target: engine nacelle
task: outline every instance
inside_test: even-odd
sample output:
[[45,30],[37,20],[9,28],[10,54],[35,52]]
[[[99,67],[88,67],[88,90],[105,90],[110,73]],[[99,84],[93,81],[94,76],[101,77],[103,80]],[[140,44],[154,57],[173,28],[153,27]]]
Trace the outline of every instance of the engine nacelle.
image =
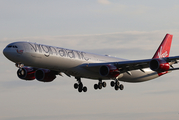
[[168,63],[163,59],[152,59],[149,64],[150,65],[150,69],[154,71],[161,72],[168,71],[170,67],[169,63]]
[[55,72],[48,69],[38,69],[35,73],[35,77],[38,81],[45,82],[49,82],[53,81],[56,77],[56,76]]
[[113,65],[103,65],[105,66],[101,66],[99,72],[101,76],[110,77],[111,78],[115,78],[120,75],[120,73],[118,69],[116,69],[118,68]]
[[34,74],[36,70],[34,68],[28,67],[24,67],[19,69],[18,68],[17,75],[20,79],[29,80],[34,80],[35,78],[35,74]]

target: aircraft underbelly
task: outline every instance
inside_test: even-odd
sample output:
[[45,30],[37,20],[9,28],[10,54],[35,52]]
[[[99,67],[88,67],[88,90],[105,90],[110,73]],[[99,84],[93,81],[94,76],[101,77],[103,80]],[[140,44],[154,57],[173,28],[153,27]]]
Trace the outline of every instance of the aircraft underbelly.
[[142,82],[147,81],[153,79],[157,77],[159,77],[157,72],[155,72],[149,69],[146,69],[145,73],[139,70],[135,70],[131,71],[131,75],[130,75],[126,73],[124,73],[123,77],[119,79],[120,81],[129,82]]

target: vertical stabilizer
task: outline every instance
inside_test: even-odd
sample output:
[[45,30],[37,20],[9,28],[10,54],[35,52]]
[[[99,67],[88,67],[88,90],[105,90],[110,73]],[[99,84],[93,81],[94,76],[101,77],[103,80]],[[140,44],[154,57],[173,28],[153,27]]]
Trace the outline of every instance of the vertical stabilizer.
[[166,35],[163,40],[156,52],[154,56],[152,57],[155,58],[160,58],[169,57],[170,49],[172,41],[172,39],[173,35],[167,34]]

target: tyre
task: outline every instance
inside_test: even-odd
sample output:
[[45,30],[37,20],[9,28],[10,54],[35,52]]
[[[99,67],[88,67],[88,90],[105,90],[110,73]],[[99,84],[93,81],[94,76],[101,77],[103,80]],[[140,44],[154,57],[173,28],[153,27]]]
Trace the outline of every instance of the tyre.
[[87,87],[85,85],[83,88],[83,92],[87,92]]
[[80,86],[76,83],[74,85],[75,90],[76,89]]
[[78,90],[78,92],[82,92],[83,89],[79,87]]
[[98,88],[98,84],[94,84],[94,89],[97,90]]
[[122,84],[119,86],[120,90],[123,90],[124,88],[124,86]]
[[104,87],[106,87],[106,82],[103,82],[102,85]]
[[119,81],[116,81],[116,84],[119,88],[120,85]]
[[119,88],[116,84],[115,87],[116,92]]
[[98,88],[101,89],[102,89],[102,83],[98,83]]
[[114,87],[115,83],[114,81],[111,81],[110,85],[111,83],[111,87]]

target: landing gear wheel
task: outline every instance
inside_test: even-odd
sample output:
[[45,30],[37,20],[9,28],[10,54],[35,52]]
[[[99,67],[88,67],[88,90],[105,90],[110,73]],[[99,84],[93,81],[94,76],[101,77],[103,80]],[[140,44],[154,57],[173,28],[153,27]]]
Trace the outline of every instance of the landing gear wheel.
[[75,83],[74,86],[75,90],[76,89],[79,87],[78,83]]
[[121,91],[122,89],[123,91],[124,87],[121,83],[119,87]]
[[78,90],[78,92],[82,92],[83,89],[79,87]]
[[106,87],[106,82],[102,82],[102,86],[105,87]]
[[83,92],[87,92],[87,87],[85,85],[83,88]]
[[83,84],[81,83],[79,83],[79,88],[83,88]]
[[94,88],[96,91],[99,87],[98,86],[98,84],[94,84]]
[[116,91],[120,88],[116,85],[114,86],[116,87],[114,87]]
[[102,83],[98,83],[98,88],[101,89],[102,89],[103,85],[102,87]]
[[111,87],[114,87],[115,83],[114,81],[111,81],[110,85],[111,83]]
[[120,84],[118,80],[117,81],[116,79],[116,84],[119,88]]

